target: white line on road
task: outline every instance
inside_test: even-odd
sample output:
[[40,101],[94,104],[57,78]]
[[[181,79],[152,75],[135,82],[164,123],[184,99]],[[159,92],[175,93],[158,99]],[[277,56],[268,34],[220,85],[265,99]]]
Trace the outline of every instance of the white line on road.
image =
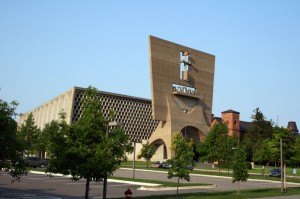
[[87,183],[84,182],[72,182],[68,183],[65,184],[69,185],[82,185]]
[[30,177],[26,179],[33,180],[38,180],[49,179],[49,177]]
[[62,180],[55,179],[51,180],[44,181],[46,182],[59,182],[57,181],[61,182],[65,182],[70,181],[70,179]]
[[[122,184],[118,185],[109,185],[109,187],[117,187],[128,186],[128,184]],[[103,185],[92,185],[89,187],[103,187]]]

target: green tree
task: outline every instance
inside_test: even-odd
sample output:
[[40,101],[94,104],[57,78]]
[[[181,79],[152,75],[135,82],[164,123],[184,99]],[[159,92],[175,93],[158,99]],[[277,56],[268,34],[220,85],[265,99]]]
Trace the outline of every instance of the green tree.
[[293,157],[291,157],[291,161],[292,165],[297,166],[299,167],[300,161],[300,136],[298,136],[295,138],[295,142],[293,148],[292,147],[293,153]]
[[194,165],[193,159],[194,155],[193,148],[193,142],[190,140],[188,140],[182,136],[182,134],[176,131],[173,135],[172,140],[172,144],[171,149],[174,154],[174,157],[170,160],[170,164],[172,165],[168,172],[168,178],[178,177],[177,178],[177,197],[178,195],[179,180],[182,179],[189,181],[190,180],[190,176],[189,175],[190,171],[187,169],[188,165]]
[[261,163],[266,162],[266,166],[265,173],[266,175],[268,172],[268,167],[271,162],[275,162],[279,159],[280,151],[277,141],[273,139],[265,139],[264,141],[263,139],[254,151],[253,161]]
[[[75,158],[74,160],[76,154],[70,154],[70,148],[72,145],[69,140],[70,138],[70,125],[67,124],[65,120],[65,113],[60,113],[59,120],[57,121],[51,121],[51,123],[45,125],[41,136],[45,141],[45,148],[47,152],[49,160],[49,165],[46,172],[55,173],[60,173],[69,176],[70,172],[74,172],[74,168],[69,168],[78,166],[76,165],[71,165],[76,163]],[[75,176],[73,180],[78,180]]]
[[220,174],[220,167],[221,163],[227,163],[227,167],[229,167],[229,163],[231,160],[231,156],[227,154],[232,154],[232,148],[237,144],[238,140],[236,136],[232,137],[228,136],[228,128],[226,124],[222,123],[218,124],[217,124],[212,127],[203,144],[200,144],[198,148],[198,152],[202,155],[201,160],[203,161],[218,162],[218,170]]
[[295,141],[296,139],[294,133],[293,133],[288,129],[281,127],[276,126],[272,128],[273,133],[271,138],[267,138],[259,142],[254,150],[253,156],[253,160],[261,163],[266,162],[266,171],[265,171],[267,174],[267,169],[269,164],[273,162],[276,166],[279,161],[280,163],[280,138],[283,138],[283,153],[284,159],[286,163],[290,164],[294,162],[295,150],[294,151]]
[[19,128],[18,136],[19,136],[21,140],[23,140],[25,152],[27,155],[28,158],[30,154],[33,154],[37,152],[38,147],[38,137],[40,133],[40,131],[36,125],[35,126],[35,122],[32,113],[30,113],[25,121],[25,123],[21,125],[20,130]]
[[26,167],[24,162],[22,158],[23,145],[21,141],[17,137],[17,123],[14,119],[17,115],[15,111],[18,104],[16,101],[9,103],[0,99],[0,168],[2,168],[6,171],[10,173],[13,178],[12,182],[16,181],[14,180],[20,181],[21,176],[27,173]]
[[[54,122],[46,127],[52,132],[50,146],[46,147],[50,149],[50,165],[47,171],[55,173],[71,174],[74,180],[82,178],[86,179],[85,198],[88,198],[89,192],[89,185],[91,180],[101,181],[106,177],[110,175],[118,168],[119,168],[121,163],[126,160],[126,152],[131,152],[132,148],[131,144],[128,140],[128,137],[121,128],[113,128],[108,138],[105,133],[108,131],[108,120],[105,119],[102,112],[101,102],[96,99],[97,90],[95,88],[89,87],[86,91],[87,98],[82,101],[84,109],[80,119],[69,127],[66,123],[63,116],[59,123]],[[49,132],[44,134],[49,137]]]
[[197,145],[197,149],[196,147],[197,152],[199,155],[199,161],[204,162],[208,160],[207,157],[208,153],[208,149],[207,142],[203,141],[205,142],[199,142]]
[[224,145],[228,145],[222,148],[224,148],[224,151],[223,156],[224,154],[223,160],[226,165],[228,172],[229,175],[229,170],[232,166],[233,156],[228,154],[232,154],[234,153],[234,149],[238,146],[239,142],[239,139],[235,134],[231,136],[227,135],[227,143]]
[[[294,157],[294,152],[293,148],[295,143],[296,138],[294,133],[290,130],[283,127],[281,127],[275,126],[273,129],[273,142],[277,143],[275,148],[280,149],[280,138],[284,139],[283,140],[283,155],[284,161],[289,165],[292,160],[293,155]],[[280,150],[278,150],[277,158],[276,162],[280,162]]]
[[246,147],[246,149],[248,153],[248,157],[253,161],[253,157],[255,148],[257,148],[264,139],[271,139],[273,135],[273,125],[271,121],[268,121],[259,108],[256,108],[253,112],[255,113],[251,116],[252,120],[250,127],[243,141],[243,143]]
[[246,157],[246,153],[243,147],[241,146],[237,146],[234,151],[233,164],[233,183],[238,182],[238,193],[239,195],[240,187],[240,182],[246,182],[249,176],[248,173]]
[[141,158],[145,158],[146,160],[147,167],[146,165],[147,169],[148,168],[148,164],[151,158],[152,158],[156,151],[156,147],[152,145],[150,145],[150,144],[148,141],[144,144],[143,144],[139,155],[138,156],[139,160]]

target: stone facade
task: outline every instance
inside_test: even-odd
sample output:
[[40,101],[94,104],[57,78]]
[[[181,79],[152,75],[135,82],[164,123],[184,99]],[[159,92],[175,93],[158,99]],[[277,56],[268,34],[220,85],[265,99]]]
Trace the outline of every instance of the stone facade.
[[45,125],[45,124],[49,123],[53,120],[58,120],[59,118],[59,113],[63,110],[66,114],[66,121],[69,125],[70,124],[72,120],[73,102],[75,90],[74,87],[66,92],[60,95],[41,105],[26,113],[20,115],[18,123],[20,124],[24,123],[28,115],[31,113],[33,114],[33,117],[38,128],[43,129]]
[[186,137],[192,138],[196,142],[203,140],[205,136],[209,131],[211,120],[212,103],[213,95],[214,72],[215,56],[184,46],[154,37],[150,36],[149,40],[150,46],[150,57],[151,79],[153,118],[159,121],[159,125],[151,135],[149,142],[159,147],[163,152],[163,159],[168,159],[172,157],[170,148],[172,140],[172,134],[175,132],[180,132]]

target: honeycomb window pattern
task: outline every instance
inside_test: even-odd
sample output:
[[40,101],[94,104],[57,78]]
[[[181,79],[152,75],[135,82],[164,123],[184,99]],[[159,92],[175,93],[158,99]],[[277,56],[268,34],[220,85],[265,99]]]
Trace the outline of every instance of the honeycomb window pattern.
[[[126,133],[132,141],[138,142],[149,139],[150,135],[156,128],[158,124],[158,121],[152,118],[152,112],[151,101],[149,100],[137,98],[115,94],[104,92],[99,91],[96,98],[100,100],[102,105],[102,111],[105,118],[108,118],[110,111],[114,111],[116,113],[114,121],[123,123],[123,128]],[[86,98],[84,89],[76,89],[75,91],[74,104],[73,109],[72,122],[76,122],[80,117],[83,111],[82,100],[84,98]]]

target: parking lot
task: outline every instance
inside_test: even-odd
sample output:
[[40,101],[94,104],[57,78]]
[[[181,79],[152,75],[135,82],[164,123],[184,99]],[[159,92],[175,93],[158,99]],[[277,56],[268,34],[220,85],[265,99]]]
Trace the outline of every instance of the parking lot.
[[[23,176],[20,183],[19,182],[11,183],[11,178],[9,175],[2,173],[0,177],[0,199],[9,198],[22,198],[26,199],[35,198],[46,198],[50,199],[71,198],[83,198],[85,191],[85,180],[73,181],[66,177],[61,177],[57,176],[53,177],[50,177],[46,175],[32,174],[28,174],[27,176]],[[108,182],[108,194],[109,196],[113,195],[115,197],[121,197],[124,195],[124,191],[128,188],[135,190],[141,186],[123,183]],[[102,194],[102,182],[90,182],[90,198],[99,198]]]

